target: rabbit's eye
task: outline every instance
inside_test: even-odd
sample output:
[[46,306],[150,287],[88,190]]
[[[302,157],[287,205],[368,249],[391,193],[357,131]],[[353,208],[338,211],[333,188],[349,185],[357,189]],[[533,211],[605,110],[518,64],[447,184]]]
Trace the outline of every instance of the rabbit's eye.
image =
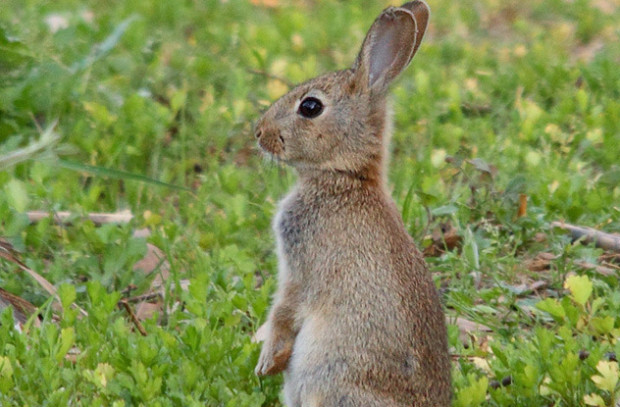
[[323,109],[323,105],[321,101],[314,97],[308,97],[303,100],[299,106],[298,113],[307,118],[314,118],[318,116],[322,113]]

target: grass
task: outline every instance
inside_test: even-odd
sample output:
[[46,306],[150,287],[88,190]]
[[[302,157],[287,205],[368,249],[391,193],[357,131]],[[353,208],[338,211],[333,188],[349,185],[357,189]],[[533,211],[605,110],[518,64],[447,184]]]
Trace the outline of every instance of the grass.
[[[57,286],[64,309],[58,312],[48,294],[11,262],[0,258],[0,287],[39,306],[44,321],[15,330],[10,310],[0,314],[0,405],[278,406],[281,377],[259,380],[252,374],[260,346],[249,340],[265,316],[275,284],[276,263],[270,224],[277,202],[295,181],[293,172],[264,161],[253,146],[252,123],[288,85],[351,64],[367,28],[387,2],[288,1],[129,1],[123,2],[5,0],[0,23],[0,235],[16,249],[25,264]],[[449,221],[463,240],[463,249],[428,259],[451,317],[462,316],[490,327],[492,331],[470,337],[465,346],[455,325],[449,326],[456,406],[552,405],[556,406],[611,405],[617,400],[620,323],[620,291],[617,276],[604,276],[579,264],[598,262],[603,250],[573,242],[549,224],[558,219],[611,232],[620,232],[620,50],[618,1],[453,2],[434,0],[431,30],[413,63],[393,90],[395,129],[390,179],[393,194],[414,239],[426,246],[425,232]],[[142,322],[149,335],[141,337],[117,302],[130,284],[145,293],[154,277],[133,271],[133,265],[145,254],[148,242],[162,249],[171,267],[166,286],[170,311]],[[96,226],[78,215],[127,209],[136,216],[130,224]],[[59,226],[50,218],[31,225],[25,212],[35,210],[75,212],[71,225]],[[526,263],[542,251],[553,255],[547,270],[533,273]],[[520,193],[528,196],[527,216],[517,217]],[[134,237],[133,230],[149,227],[149,238]],[[532,293],[526,288],[539,279],[547,286]],[[74,302],[89,312],[83,319],[69,305]],[[16,160],[1,162],[15,152],[25,153]],[[187,292],[178,288],[185,278],[191,280]]]

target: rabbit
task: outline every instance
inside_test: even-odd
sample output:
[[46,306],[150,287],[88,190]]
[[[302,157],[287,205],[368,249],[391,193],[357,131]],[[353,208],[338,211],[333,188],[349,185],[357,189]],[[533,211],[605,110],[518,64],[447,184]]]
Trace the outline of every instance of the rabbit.
[[273,222],[279,263],[277,292],[264,329],[265,338],[255,371],[256,375],[272,375],[284,371],[284,400],[288,407],[354,407],[448,406],[451,401],[451,370],[444,315],[437,290],[421,254],[406,230],[398,210],[387,189],[386,158],[391,126],[386,99],[389,85],[407,66],[417,51],[426,29],[431,10],[425,2],[418,0],[385,9],[372,24],[352,68],[323,75],[299,85],[274,103],[257,123],[255,133],[260,148],[276,160],[292,166],[298,174],[297,184],[281,202]]

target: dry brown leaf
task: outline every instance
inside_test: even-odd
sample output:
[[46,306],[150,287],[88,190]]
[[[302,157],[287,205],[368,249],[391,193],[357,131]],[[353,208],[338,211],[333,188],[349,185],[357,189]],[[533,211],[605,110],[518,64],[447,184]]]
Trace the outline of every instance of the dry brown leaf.
[[523,297],[542,288],[546,288],[549,283],[543,280],[530,281],[529,279],[525,279],[528,280],[518,285],[512,286],[507,285],[517,297]]
[[[0,313],[6,308],[12,308],[15,322],[17,327],[21,328],[27,321],[31,315],[35,314],[38,310],[34,305],[18,296],[15,295],[1,288],[0,289]],[[35,319],[35,324],[39,323],[38,319]]]
[[80,349],[76,347],[71,347],[65,356],[65,360],[66,360],[72,363],[76,363],[78,358],[81,354],[81,350]]
[[[147,242],[147,252],[143,258],[134,265],[134,271],[140,271],[146,274],[157,273],[150,286],[150,292],[146,294],[147,298],[142,299],[136,306],[135,316],[138,320],[142,321],[151,317],[156,312],[161,312],[163,308],[164,289],[165,281],[169,278],[170,272],[170,266],[163,251],[151,244]],[[126,300],[132,302],[134,301]]]
[[538,280],[531,283],[528,288],[532,291],[535,292],[543,288],[546,288],[549,284],[549,282],[542,280]]
[[487,358],[480,357],[476,356],[474,356],[468,359],[479,369],[489,375],[492,375],[493,373],[488,361]]
[[449,223],[443,223],[433,231],[431,237],[431,244],[422,250],[425,257],[437,257],[448,251],[461,247],[462,237],[458,235],[457,230]]
[[9,261],[14,263],[18,263],[19,261],[18,257],[18,253],[9,242],[2,238],[0,238],[0,258],[3,258]]
[[148,275],[154,272],[158,272],[158,273],[151,284],[151,288],[154,292],[163,285],[164,281],[169,278],[169,274],[170,266],[166,259],[166,255],[158,248],[152,244],[147,243],[147,252],[143,258],[134,264],[133,271],[142,271],[143,273]]
[[536,255],[533,259],[527,260],[524,263],[527,269],[531,271],[538,272],[542,271],[547,270],[551,267],[553,260],[557,259],[557,256],[551,253],[541,252]]
[[[56,299],[57,303],[61,304],[60,298],[58,297],[56,288],[52,284],[39,274],[25,265],[17,256],[17,251],[5,240],[0,241],[0,257],[12,262],[17,265],[20,269],[28,274],[45,290]],[[75,303],[71,305],[80,312],[84,317],[89,314]]]
[[456,319],[446,316],[447,322],[456,325],[459,329],[459,338],[462,343],[466,345],[472,342],[482,344],[487,342],[485,333],[492,332],[491,328],[487,326],[467,319],[462,317],[457,317]]
[[160,302],[156,303],[147,302],[145,301],[138,304],[137,303],[135,315],[138,320],[143,321],[150,318],[157,313],[161,314],[164,305]]
[[536,233],[533,240],[538,243],[542,243],[547,241],[547,236],[545,233],[539,232],[537,233]]
[[473,333],[477,333],[490,332],[493,330],[487,326],[467,319],[463,317],[457,317],[456,320],[448,318],[448,322],[453,323],[458,326],[461,331],[468,334]]

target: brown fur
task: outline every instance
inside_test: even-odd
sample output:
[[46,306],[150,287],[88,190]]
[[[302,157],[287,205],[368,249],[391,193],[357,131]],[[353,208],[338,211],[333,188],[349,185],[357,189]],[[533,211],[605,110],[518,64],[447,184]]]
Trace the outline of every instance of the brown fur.
[[[386,9],[373,24],[352,69],[327,74],[300,85],[275,103],[258,122],[256,133],[259,144],[266,152],[296,168],[299,178],[297,185],[281,203],[274,225],[278,243],[279,269],[279,286],[267,324],[268,332],[256,369],[258,375],[273,374],[285,370],[285,396],[288,407],[329,406],[448,406],[450,402],[450,367],[443,313],[436,289],[422,257],[407,233],[399,213],[386,188],[385,155],[389,134],[385,95],[389,84],[409,63],[421,41],[428,19],[428,7],[420,0],[395,8]],[[325,107],[321,115],[311,120],[297,113],[300,101],[307,96],[319,97]]]

